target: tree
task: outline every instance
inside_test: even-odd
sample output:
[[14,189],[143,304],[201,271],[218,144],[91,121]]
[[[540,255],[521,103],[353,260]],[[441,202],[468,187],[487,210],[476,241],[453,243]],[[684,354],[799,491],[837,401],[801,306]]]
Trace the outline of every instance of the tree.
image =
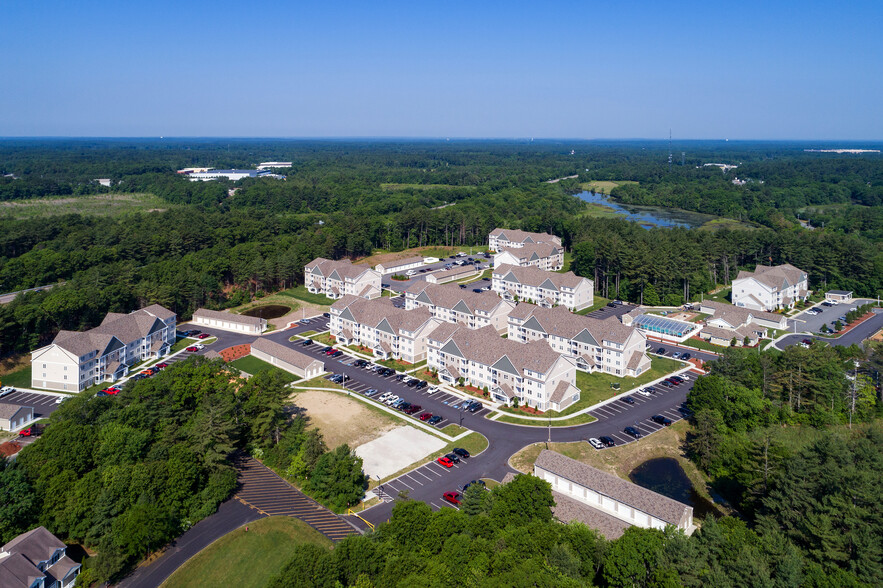
[[702,409],[694,415],[695,427],[694,436],[688,442],[688,450],[694,455],[699,466],[708,473],[718,457],[720,445],[724,437],[722,432],[723,420],[719,411],[715,409]]
[[663,532],[656,529],[646,529],[632,526],[628,528],[622,536],[612,543],[604,559],[602,575],[608,586],[615,587],[640,587],[653,585],[654,572],[661,557],[663,546]]
[[21,533],[27,530],[34,520],[38,512],[38,502],[36,494],[21,469],[6,465],[6,459],[0,462],[0,543],[5,543]]
[[548,521],[552,519],[551,507],[555,504],[551,491],[551,483],[531,475],[518,475],[508,484],[497,486],[492,492],[490,515],[502,526],[513,524],[523,525],[535,520]]
[[153,550],[165,544],[175,531],[175,525],[168,513],[161,508],[154,504],[143,502],[135,505],[114,523],[116,540],[123,551],[132,556],[146,556]]
[[481,484],[473,483],[467,489],[463,495],[461,509],[466,515],[473,516],[479,515],[487,512],[489,504],[489,492]]
[[343,444],[332,451],[324,454],[319,458],[307,484],[315,497],[330,504],[333,508],[342,509],[359,501],[363,495],[367,484],[367,479],[362,470],[362,459],[354,454],[347,445]]

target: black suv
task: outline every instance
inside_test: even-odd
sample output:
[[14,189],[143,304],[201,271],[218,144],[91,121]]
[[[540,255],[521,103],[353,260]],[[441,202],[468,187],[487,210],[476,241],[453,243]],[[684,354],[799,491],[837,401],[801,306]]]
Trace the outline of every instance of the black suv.
[[615,445],[615,440],[612,438],[608,436],[602,436],[598,438],[601,442],[603,444],[607,447],[611,447]]
[[672,420],[662,415],[652,415],[651,420],[659,424],[666,426],[670,426],[672,424]]
[[637,428],[630,426],[629,426],[624,429],[624,432],[630,435],[636,439],[640,438],[641,435],[639,430]]
[[464,458],[468,458],[470,457],[470,453],[466,450],[462,448],[454,448],[452,452],[456,454],[460,457]]

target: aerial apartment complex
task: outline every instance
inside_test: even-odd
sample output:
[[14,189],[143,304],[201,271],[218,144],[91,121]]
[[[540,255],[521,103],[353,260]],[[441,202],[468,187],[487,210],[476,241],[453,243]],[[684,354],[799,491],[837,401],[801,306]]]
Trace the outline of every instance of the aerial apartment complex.
[[330,309],[329,331],[341,345],[360,345],[371,349],[374,355],[381,359],[396,359],[410,363],[415,363],[426,358],[427,337],[442,321],[433,317],[427,308],[408,310],[395,307],[390,299],[370,300],[347,295],[334,303]]
[[507,315],[516,307],[514,302],[501,299],[494,293],[485,291],[480,293],[453,285],[438,285],[419,280],[404,291],[406,309],[427,308],[434,317],[446,322],[455,323],[475,330],[489,325],[501,334],[507,331]]
[[506,300],[526,300],[545,307],[560,305],[574,311],[586,308],[593,304],[593,280],[577,276],[571,272],[562,273],[548,272],[535,267],[522,267],[505,264],[494,268],[492,279],[492,289]]
[[490,326],[475,330],[451,323],[443,323],[429,334],[427,365],[438,371],[439,380],[452,384],[462,382],[480,389],[487,389],[492,399],[509,405],[515,402],[542,410],[562,410],[580,399],[580,391],[575,384],[576,377],[575,360],[571,357],[557,353],[544,340],[521,343],[503,338]]
[[339,299],[348,295],[371,299],[381,297],[381,273],[365,265],[356,265],[348,260],[335,261],[319,257],[307,264],[304,269],[305,275],[305,286],[309,292],[325,294],[328,298]]
[[108,313],[100,326],[83,332],[60,331],[51,344],[32,352],[32,387],[60,391],[78,392],[101,382],[117,380],[127,375],[129,366],[147,359],[166,355],[175,341],[176,314],[160,305],[152,305],[128,314]]
[[635,377],[650,369],[651,361],[646,352],[646,337],[636,328],[624,325],[615,318],[604,320],[573,314],[561,306],[552,309],[521,303],[508,316],[508,340],[524,342],[546,340],[553,351],[574,358],[577,369],[588,372],[600,372],[620,377]]
[[505,264],[523,267],[533,266],[545,271],[558,271],[563,267],[564,259],[564,251],[561,246],[545,243],[527,244],[516,248],[504,247],[495,254],[493,260],[494,267]]
[[529,245],[543,243],[561,246],[561,238],[547,233],[535,233],[512,229],[495,228],[489,235],[488,244],[490,250],[498,252],[505,248],[519,248]]
[[714,301],[703,301],[700,305],[699,312],[712,315],[705,320],[705,324],[698,336],[720,346],[728,346],[735,337],[737,346],[741,346],[747,337],[749,345],[756,345],[761,338],[767,338],[769,328],[782,330],[787,328],[787,319],[785,315],[750,309]]
[[783,264],[776,266],[757,265],[754,272],[740,271],[737,278],[733,280],[731,298],[734,305],[755,310],[771,312],[781,309],[791,309],[796,301],[805,301],[809,294],[807,273],[789,264]]

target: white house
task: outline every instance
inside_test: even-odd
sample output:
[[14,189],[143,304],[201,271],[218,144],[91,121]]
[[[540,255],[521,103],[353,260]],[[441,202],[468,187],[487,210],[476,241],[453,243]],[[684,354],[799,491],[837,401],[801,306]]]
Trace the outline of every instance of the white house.
[[230,169],[222,170],[212,169],[205,171],[196,171],[186,174],[191,181],[208,181],[220,179],[227,179],[233,181],[237,181],[246,178],[258,178],[263,177],[279,179],[283,177],[269,172],[265,170],[248,170]]
[[270,162],[262,162],[256,166],[256,170],[261,170],[279,168],[292,168],[292,162],[288,161],[287,162],[279,161],[272,161]]
[[518,248],[526,245],[540,243],[546,243],[561,246],[561,238],[547,233],[535,233],[513,229],[509,229],[495,228],[489,235],[488,244],[491,251],[499,251],[503,248]]
[[0,430],[10,431],[14,431],[23,427],[34,420],[34,411],[33,407],[21,405],[16,403],[11,403],[0,401]]
[[851,303],[853,300],[853,291],[833,290],[829,290],[825,295],[826,301],[830,302],[843,303]]
[[250,345],[250,354],[255,357],[291,373],[302,379],[309,379],[321,375],[324,371],[324,363],[318,359],[307,355],[283,344],[278,343],[265,338],[259,338]]
[[784,315],[749,309],[715,301],[703,301],[698,310],[702,313],[712,315],[705,321],[705,325],[698,336],[716,345],[729,346],[733,338],[737,340],[737,345],[741,346],[747,336],[750,345],[756,345],[760,339],[768,337],[768,328],[782,330],[787,329],[787,319]]
[[32,352],[32,387],[45,389],[78,392],[100,382],[117,380],[125,376],[130,365],[151,358],[161,357],[167,354],[175,340],[176,314],[160,305],[152,305],[128,314],[108,313],[100,326],[84,332],[60,331],[51,344]]
[[405,289],[405,304],[407,309],[426,307],[433,316],[443,321],[462,325],[475,330],[489,325],[501,334],[507,332],[507,319],[509,312],[515,308],[515,303],[500,298],[493,292],[475,292],[468,287],[464,289],[454,285],[436,285],[418,282]]
[[394,274],[400,274],[413,269],[418,269],[425,265],[425,261],[423,257],[418,256],[377,264],[374,269],[383,275]]
[[487,389],[492,399],[505,404],[519,403],[544,411],[549,409],[559,411],[579,400],[581,391],[575,386],[576,374],[574,358],[558,354],[544,341],[534,341],[523,344],[503,338],[490,326],[475,330],[450,323],[443,323],[428,336],[427,366],[437,370],[439,379],[455,385],[461,379],[466,383],[481,389]]
[[426,274],[425,281],[432,284],[442,284],[462,280],[475,275],[481,272],[475,265],[470,264],[466,264],[462,266],[455,266],[446,270],[439,270]]
[[649,370],[652,362],[646,353],[646,336],[636,328],[624,325],[614,319],[602,320],[574,314],[562,307],[548,309],[520,302],[508,316],[508,340],[525,342],[545,339],[554,351],[570,356],[575,360],[577,369],[589,372],[601,372],[620,377],[635,377]]
[[493,262],[494,267],[506,264],[523,267],[533,266],[545,271],[558,271],[563,267],[564,259],[564,252],[562,247],[552,244],[540,243],[538,244],[526,244],[518,248],[503,248],[494,255]]
[[780,309],[792,308],[795,302],[799,300],[806,300],[809,294],[807,273],[789,264],[784,264],[777,266],[769,266],[757,265],[754,272],[740,271],[736,279],[732,283],[732,289],[731,300],[735,306],[771,312]]
[[76,578],[82,566],[66,555],[66,545],[44,527],[41,526],[15,537],[0,548],[0,587],[5,588],[68,588],[75,585]]
[[352,264],[350,260],[333,261],[325,258],[318,258],[305,265],[305,286],[309,292],[325,294],[327,298],[336,299],[349,295],[370,299],[378,298],[382,295],[381,284],[382,274],[365,265]]
[[534,475],[550,483],[553,490],[584,505],[616,518],[630,525],[645,528],[663,529],[668,525],[672,525],[688,534],[694,531],[692,507],[555,452],[543,449],[534,465]]
[[535,267],[521,267],[510,265],[501,265],[494,268],[492,279],[492,289],[505,299],[512,300],[530,301],[545,307],[560,305],[572,310],[580,310],[593,304],[593,280],[577,276],[571,272],[561,273],[543,271]]
[[262,334],[267,328],[267,320],[257,317],[253,317],[226,312],[199,308],[193,314],[192,324],[228,331],[252,334]]
[[346,296],[332,305],[330,309],[329,331],[341,345],[360,345],[371,349],[375,357],[382,359],[397,359],[410,363],[416,363],[426,358],[427,337],[442,322],[430,314],[429,310],[422,308],[410,310],[395,307],[389,298],[371,301],[350,296]]

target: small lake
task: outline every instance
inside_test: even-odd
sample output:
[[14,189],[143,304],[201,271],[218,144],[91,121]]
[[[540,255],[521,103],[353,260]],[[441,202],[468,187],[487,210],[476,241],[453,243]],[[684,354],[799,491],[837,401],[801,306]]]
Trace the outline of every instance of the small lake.
[[647,461],[635,468],[629,475],[630,480],[638,485],[693,507],[694,511],[694,517],[702,519],[711,514],[722,516],[713,503],[700,496],[676,459],[672,458],[655,458]]
[[592,204],[601,205],[611,209],[622,216],[627,220],[636,222],[645,228],[649,228],[653,226],[664,227],[678,227],[695,228],[700,226],[706,222],[715,218],[713,215],[709,215],[687,211],[653,206],[642,206],[626,205],[615,202],[609,195],[587,191],[574,194],[584,201]]
[[266,319],[272,319],[281,317],[293,310],[290,307],[282,305],[265,305],[250,309],[239,314],[246,316],[255,317]]

